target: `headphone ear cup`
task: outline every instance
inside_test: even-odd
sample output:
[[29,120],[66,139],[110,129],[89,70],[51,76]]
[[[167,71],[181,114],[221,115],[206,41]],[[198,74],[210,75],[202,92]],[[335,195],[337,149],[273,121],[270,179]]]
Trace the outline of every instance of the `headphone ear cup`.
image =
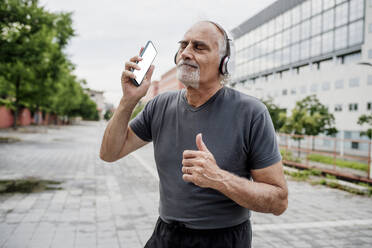
[[177,63],[178,51],[177,52],[174,57],[174,62],[177,66]]
[[219,70],[222,75],[226,75],[229,74],[228,68],[228,64],[230,57],[226,55],[227,56],[224,56],[221,60],[219,68]]

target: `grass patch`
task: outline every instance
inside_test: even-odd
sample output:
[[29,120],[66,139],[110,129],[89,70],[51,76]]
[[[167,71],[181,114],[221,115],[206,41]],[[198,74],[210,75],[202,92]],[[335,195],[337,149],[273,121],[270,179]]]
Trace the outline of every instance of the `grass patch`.
[[301,163],[301,159],[299,158],[295,158],[292,153],[292,152],[287,150],[281,149],[280,152],[283,159],[284,160],[290,161],[298,163]]
[[361,195],[372,196],[372,187],[366,184],[367,185],[362,185],[365,186],[367,189],[367,191],[362,191],[356,188],[352,188],[338,183],[335,181],[328,181],[324,179],[320,179],[322,180],[310,182],[313,184],[311,185],[323,185],[328,187],[337,189],[341,190],[354,194]]
[[295,172],[287,171],[285,169],[284,173],[292,177],[292,179],[299,181],[304,181],[308,180],[310,176],[321,176],[322,174],[323,173],[319,170],[315,169],[311,169],[309,170],[300,170]]
[[9,137],[0,137],[0,143],[13,143],[21,141],[19,138]]
[[[368,169],[368,165],[364,163],[361,163],[352,161],[348,161],[340,159],[337,159],[335,160],[336,166],[347,168],[350,168],[363,171],[367,171]],[[334,163],[334,158],[329,156],[322,155],[316,154],[312,154],[308,155],[308,160],[313,161],[328,164],[333,165]]]
[[0,194],[11,193],[30,193],[39,192],[47,190],[58,190],[63,188],[56,186],[62,183],[58,181],[48,180],[43,180],[36,178],[26,178],[24,179],[4,180],[0,180]]

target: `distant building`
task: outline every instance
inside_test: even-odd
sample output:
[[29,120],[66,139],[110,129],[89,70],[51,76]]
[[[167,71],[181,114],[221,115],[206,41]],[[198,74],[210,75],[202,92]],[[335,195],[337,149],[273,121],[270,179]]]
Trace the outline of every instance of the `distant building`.
[[[236,67],[232,85],[239,90],[260,98],[266,99],[272,97],[275,103],[289,111],[295,106],[296,101],[300,100],[311,94],[316,94],[322,103],[326,105],[336,118],[336,126],[340,131],[337,137],[353,139],[359,139],[361,128],[356,122],[360,115],[372,112],[372,0],[278,0],[231,31],[235,40],[236,56]],[[367,150],[367,147],[359,147],[351,141],[349,149],[360,150]]]
[[105,102],[103,94],[104,94],[104,91],[100,91],[88,89],[84,89],[85,93],[88,94],[91,99],[92,100],[96,103],[97,107],[97,108],[99,115],[100,120],[102,120],[105,113],[104,113],[106,109],[105,106]]

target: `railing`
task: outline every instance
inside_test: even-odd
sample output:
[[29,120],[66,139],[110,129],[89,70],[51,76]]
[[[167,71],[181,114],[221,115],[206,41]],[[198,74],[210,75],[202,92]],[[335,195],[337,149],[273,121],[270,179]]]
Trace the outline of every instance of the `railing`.
[[279,133],[278,136],[278,142],[283,154],[283,162],[293,166],[305,168],[315,168],[327,173],[342,177],[365,182],[372,183],[371,159],[372,153],[372,146],[370,140],[350,139],[344,139],[322,136],[317,136],[295,135]]

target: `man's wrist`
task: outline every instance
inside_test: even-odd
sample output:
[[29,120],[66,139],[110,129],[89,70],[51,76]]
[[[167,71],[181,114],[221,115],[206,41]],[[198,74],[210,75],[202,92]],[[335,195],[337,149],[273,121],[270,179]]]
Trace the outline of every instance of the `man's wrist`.
[[124,112],[126,112],[131,114],[136,105],[137,105],[138,101],[134,100],[129,100],[123,97],[121,99],[118,107],[119,111]]
[[214,183],[213,188],[221,192],[224,192],[227,188],[228,187],[227,183],[231,175],[228,171],[221,169],[219,169],[217,173],[217,178]]

